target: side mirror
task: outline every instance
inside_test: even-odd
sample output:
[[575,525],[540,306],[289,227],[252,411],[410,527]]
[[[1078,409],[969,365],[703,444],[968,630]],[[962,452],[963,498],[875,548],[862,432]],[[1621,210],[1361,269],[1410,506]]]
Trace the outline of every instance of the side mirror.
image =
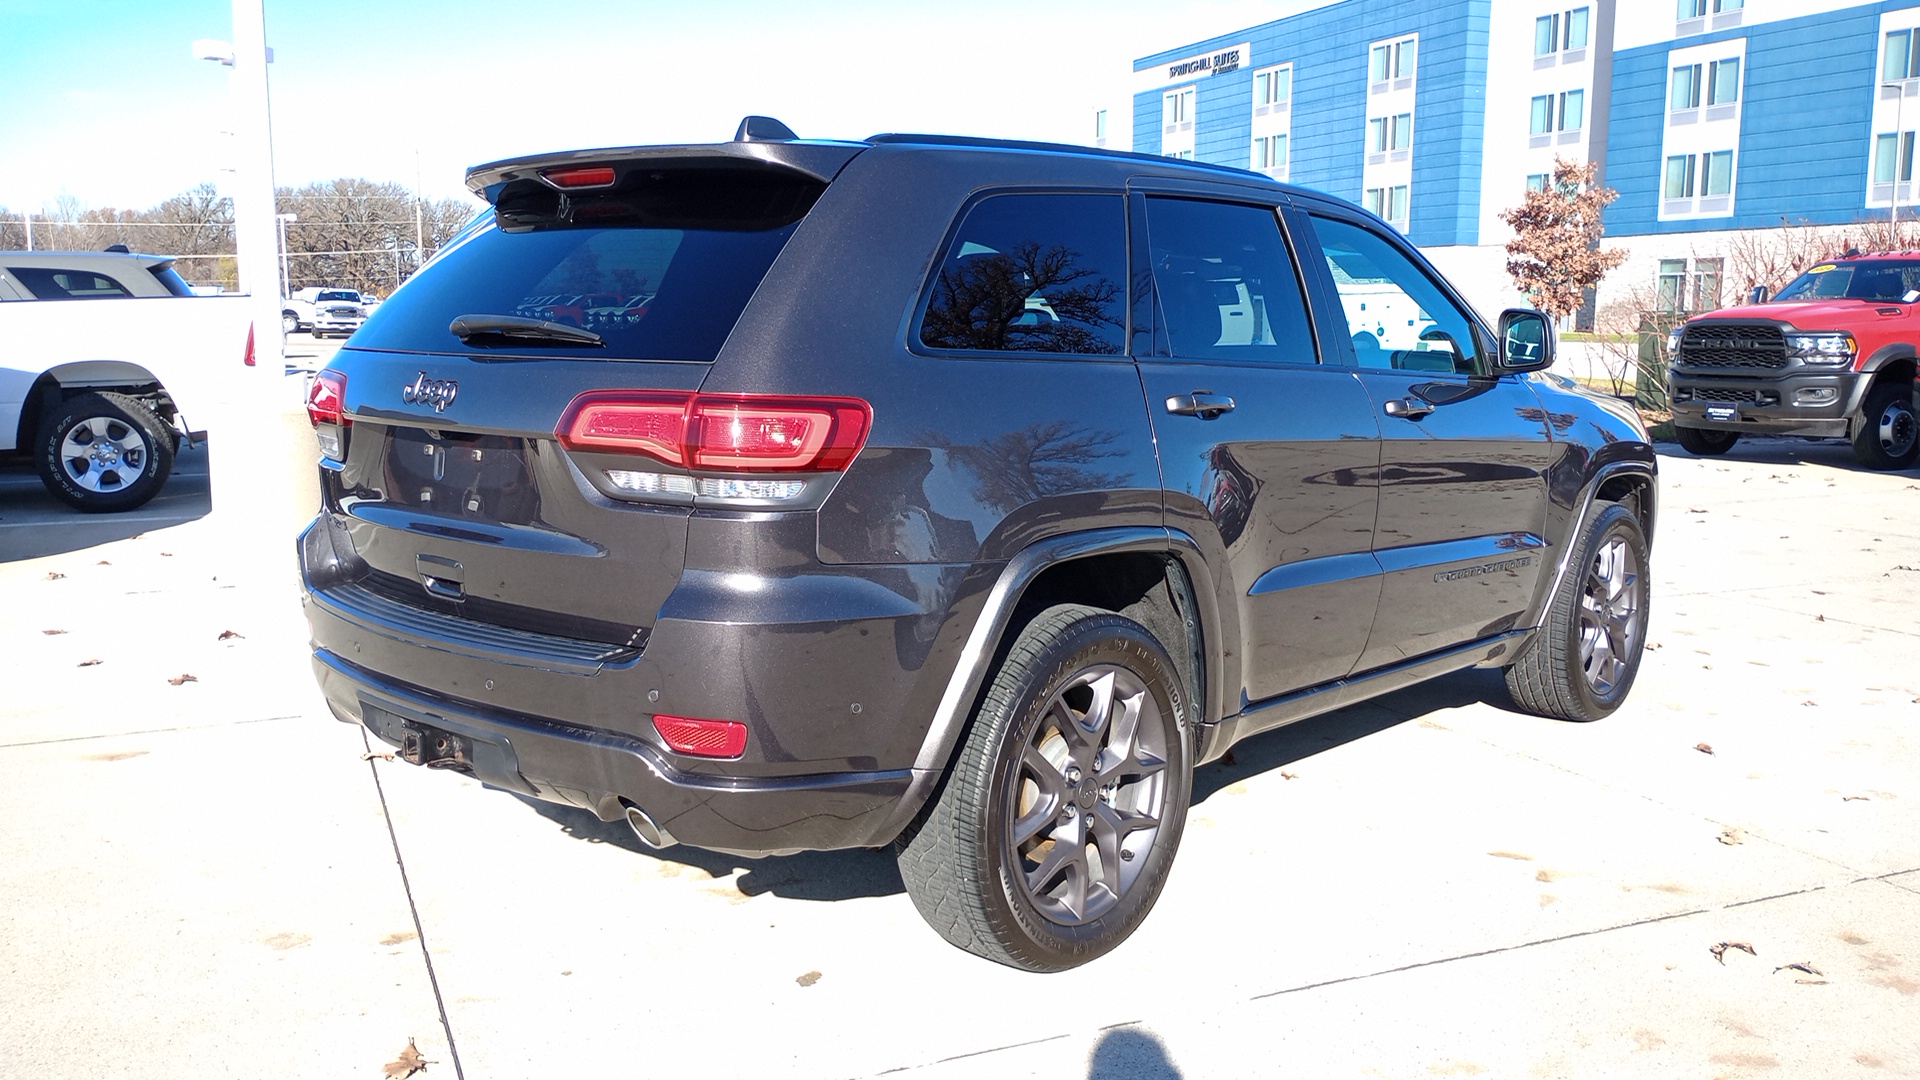
[[1543,370],[1551,364],[1554,356],[1555,337],[1550,321],[1545,314],[1536,310],[1515,308],[1503,311],[1498,322],[1499,353],[1497,366],[1499,374],[1511,374]]
[[1768,301],[1768,292],[1765,286],[1757,286],[1753,288],[1748,297],[1748,304],[1762,304]]

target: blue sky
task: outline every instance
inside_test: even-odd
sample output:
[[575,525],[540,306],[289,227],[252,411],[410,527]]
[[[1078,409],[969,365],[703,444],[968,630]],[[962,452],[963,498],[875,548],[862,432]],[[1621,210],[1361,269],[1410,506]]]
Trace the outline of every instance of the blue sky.
[[[748,112],[779,117],[803,137],[857,138],[885,130],[1083,141],[1095,106],[1124,93],[1134,58],[1273,18],[1282,4],[1237,0],[1107,0],[779,3],[756,0],[546,0],[265,0],[277,181],[284,186],[348,176],[420,186],[430,198],[459,194],[467,165],[523,153],[597,146],[726,140]],[[194,39],[231,37],[231,0],[0,0],[0,208],[38,213],[65,196],[87,207],[142,209],[204,181],[219,183],[231,161],[225,145],[228,68],[191,56]]]

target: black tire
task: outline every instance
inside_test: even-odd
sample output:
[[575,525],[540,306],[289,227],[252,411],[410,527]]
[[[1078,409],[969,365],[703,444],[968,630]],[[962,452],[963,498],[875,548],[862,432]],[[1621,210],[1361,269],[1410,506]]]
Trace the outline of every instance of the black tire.
[[1852,448],[1857,461],[1866,468],[1876,470],[1893,470],[1909,467],[1920,455],[1920,422],[1916,418],[1911,384],[1900,382],[1876,387],[1869,392],[1852,441]]
[[1685,427],[1676,425],[1675,434],[1680,445],[1690,453],[1699,456],[1718,456],[1730,450],[1740,437],[1739,433],[1717,430]]
[[87,393],[68,399],[43,421],[36,444],[35,460],[42,482],[53,496],[85,512],[117,512],[137,508],[155,496],[171,473],[176,445],[174,433],[143,402],[120,393]]
[[1566,579],[1536,637],[1504,673],[1511,698],[1517,706],[1543,716],[1582,722],[1601,719],[1616,710],[1626,697],[1637,674],[1643,652],[1649,605],[1648,549],[1640,522],[1627,506],[1603,503],[1574,551]]
[[299,328],[299,321],[296,313],[292,311],[283,311],[282,320],[283,334],[291,334],[297,332]]
[[[934,929],[960,948],[1007,965],[1034,971],[1059,971],[1087,962],[1116,947],[1136,929],[1157,900],[1174,859],[1191,796],[1192,732],[1186,701],[1169,655],[1148,630],[1127,618],[1089,607],[1066,605],[1046,609],[1021,631],[998,668],[940,791],[899,845],[900,872],[918,909]],[[1106,717],[1091,731],[1084,720],[1102,711]]]

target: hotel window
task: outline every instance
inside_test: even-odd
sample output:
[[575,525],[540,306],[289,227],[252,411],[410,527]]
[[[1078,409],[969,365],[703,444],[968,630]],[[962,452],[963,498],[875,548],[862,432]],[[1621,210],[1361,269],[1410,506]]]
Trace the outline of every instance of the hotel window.
[[1408,206],[1408,185],[1401,185],[1388,188],[1370,188],[1365,191],[1365,206],[1371,212],[1397,226],[1404,227],[1407,218]]
[[1287,152],[1288,136],[1284,134],[1269,136],[1253,138],[1253,168],[1260,170],[1282,170],[1287,164]]
[[1373,46],[1370,51],[1370,82],[1379,83],[1392,79],[1410,78],[1415,73],[1417,50],[1417,38],[1411,37]]
[[1736,103],[1739,96],[1740,61],[1737,57],[1713,62],[1708,65],[1707,98],[1709,106]]
[[1703,258],[1691,260],[1691,274],[1688,259],[1660,259],[1657,280],[1657,305],[1663,312],[1704,311],[1718,310],[1722,303],[1723,259]]
[[1276,106],[1286,107],[1290,102],[1292,67],[1281,67],[1256,73],[1254,87],[1254,103],[1256,115],[1269,111]]
[[1368,150],[1373,153],[1383,153],[1389,150],[1406,150],[1410,148],[1412,121],[1411,113],[1403,113],[1389,117],[1376,117],[1368,120]]
[[1677,9],[1677,18],[1681,20],[1703,17],[1706,13],[1708,5],[1708,0],[1678,0]]
[[1530,133],[1536,135],[1549,133],[1552,129],[1553,107],[1553,95],[1542,95],[1533,97],[1530,124]]
[[1683,199],[1692,198],[1695,192],[1696,170],[1696,161],[1693,154],[1669,156],[1666,161],[1665,179],[1663,195],[1667,199]]
[[1541,191],[1547,191],[1549,183],[1549,174],[1531,174],[1527,177],[1526,185],[1528,192]]
[[1103,109],[1096,112],[1095,121],[1095,139],[1103,141],[1107,138],[1108,111]]
[[1666,259],[1660,261],[1657,282],[1657,302],[1660,309],[1666,312],[1676,312],[1681,310],[1685,290],[1687,259]]
[[1920,57],[1913,48],[1913,29],[1889,32],[1885,37],[1881,78],[1889,80],[1898,80],[1920,77]]
[[1560,95],[1560,118],[1559,128],[1563,131],[1575,131],[1584,127],[1584,90],[1570,90]]
[[1733,155],[1731,151],[1721,151],[1700,154],[1704,178],[1701,194],[1705,196],[1721,196],[1730,195],[1733,163]]
[[1877,134],[1874,163],[1874,183],[1895,183],[1897,169],[1899,183],[1913,180],[1914,145],[1915,133],[1910,131],[1899,134]]
[[1163,127],[1167,131],[1190,129],[1193,122],[1194,97],[1195,91],[1192,86],[1165,93],[1163,100]]
[[1711,311],[1721,308],[1721,282],[1723,261],[1718,258],[1694,259],[1694,286],[1693,295],[1695,311]]
[[1590,13],[1588,8],[1582,7],[1570,11],[1543,16],[1536,19],[1534,53],[1536,57],[1546,56],[1559,51],[1584,48],[1588,43]]
[[1701,64],[1679,66],[1674,68],[1671,73],[1669,103],[1670,110],[1679,110],[1697,107],[1700,103],[1701,89]]

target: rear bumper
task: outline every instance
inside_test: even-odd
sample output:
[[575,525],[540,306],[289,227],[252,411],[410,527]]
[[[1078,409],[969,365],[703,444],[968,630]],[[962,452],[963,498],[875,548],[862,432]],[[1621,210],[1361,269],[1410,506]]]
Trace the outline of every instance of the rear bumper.
[[463,740],[463,762],[449,766],[491,785],[534,798],[588,809],[604,820],[618,820],[629,806],[641,807],[673,840],[712,850],[750,856],[885,844],[897,829],[895,809],[913,785],[916,770],[763,778],[692,774],[675,768],[654,746],[626,736],[490,709],[476,703],[453,700],[385,680],[323,648],[315,648],[312,662],[320,686],[336,718],[359,724],[387,744],[400,748],[409,731],[452,734]]

